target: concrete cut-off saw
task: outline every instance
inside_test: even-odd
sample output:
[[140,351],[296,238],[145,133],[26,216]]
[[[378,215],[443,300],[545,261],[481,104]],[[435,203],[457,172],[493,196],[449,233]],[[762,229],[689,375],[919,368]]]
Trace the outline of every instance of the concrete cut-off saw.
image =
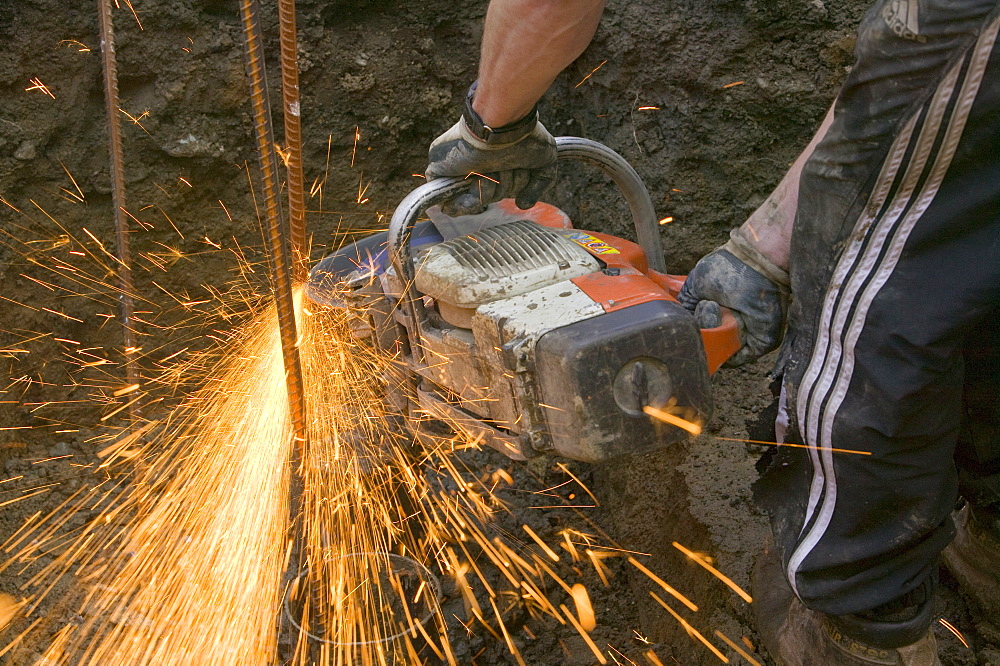
[[511,199],[489,205],[482,214],[457,217],[444,216],[437,205],[475,186],[472,179],[436,179],[415,189],[396,208],[388,229],[342,248],[313,267],[306,288],[307,299],[323,305],[349,308],[354,334],[394,358],[397,376],[387,382],[387,400],[413,427],[430,417],[518,461],[546,452],[589,463],[665,446],[689,436],[689,430],[649,414],[669,414],[686,423],[701,424],[710,419],[712,404],[709,376],[741,346],[735,318],[726,309],[698,320],[675,300],[685,277],[666,274],[655,212],[646,188],[633,168],[619,154],[596,142],[573,137],[557,138],[558,159],[576,159],[598,166],[618,184],[631,210],[638,243],[601,233],[577,229],[562,210],[541,201],[529,210],[519,210]]

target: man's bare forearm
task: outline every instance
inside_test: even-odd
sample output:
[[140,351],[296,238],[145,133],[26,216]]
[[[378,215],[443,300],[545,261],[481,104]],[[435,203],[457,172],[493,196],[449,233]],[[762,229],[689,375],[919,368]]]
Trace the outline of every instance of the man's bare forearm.
[[779,184],[766,200],[747,220],[741,227],[742,235],[767,258],[781,268],[787,270],[789,265],[789,253],[792,231],[798,200],[799,181],[803,167],[817,145],[825,135],[833,120],[833,106],[832,104],[822,123],[807,146],[793,164]]
[[480,64],[479,79],[473,107],[486,124],[495,127],[510,123],[525,116],[546,91],[559,73],[582,53],[594,35],[604,7],[604,0],[492,0],[487,13]]

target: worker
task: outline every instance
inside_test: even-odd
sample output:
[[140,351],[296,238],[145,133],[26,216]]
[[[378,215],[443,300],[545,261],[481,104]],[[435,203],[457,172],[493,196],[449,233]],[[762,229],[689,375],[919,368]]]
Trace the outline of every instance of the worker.
[[[735,312],[744,344],[730,364],[748,363],[781,345],[774,375],[780,379],[775,441],[803,443],[807,448],[779,447],[768,460],[754,493],[770,515],[773,538],[756,565],[753,580],[758,629],[772,658],[785,665],[939,664],[932,624],[939,558],[942,554],[981,618],[980,632],[996,641],[1000,612],[1000,484],[1000,186],[1000,9],[997,0],[880,0],[865,14],[858,31],[855,63],[817,133],[769,198],[723,245],[700,260],[691,272],[678,300],[699,316],[702,302],[716,302]],[[603,10],[603,0],[492,0],[487,12],[478,81],[469,89],[462,119],[430,145],[427,178],[484,174],[481,186],[449,203],[451,212],[472,212],[491,200],[512,196],[523,209],[538,201],[554,178],[555,142],[539,121],[536,104],[558,74],[588,46]],[[952,518],[960,491],[966,503]]]

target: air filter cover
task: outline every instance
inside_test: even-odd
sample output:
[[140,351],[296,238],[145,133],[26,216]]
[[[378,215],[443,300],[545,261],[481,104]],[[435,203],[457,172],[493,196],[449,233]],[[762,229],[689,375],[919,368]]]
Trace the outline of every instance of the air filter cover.
[[415,285],[418,291],[455,307],[473,309],[483,304],[530,292],[536,289],[600,270],[601,264],[581,246],[556,232],[529,220],[518,220],[445,241],[431,248],[418,268],[415,278]]

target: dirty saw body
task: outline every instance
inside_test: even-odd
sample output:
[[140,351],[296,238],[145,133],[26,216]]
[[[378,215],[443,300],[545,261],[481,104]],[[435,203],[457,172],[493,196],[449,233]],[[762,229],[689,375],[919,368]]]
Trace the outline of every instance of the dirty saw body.
[[[523,212],[510,199],[490,205],[483,214],[450,218],[434,206],[468,187],[469,183],[449,178],[421,185],[399,205],[388,230],[345,247],[321,261],[310,274],[305,293],[312,302],[350,309],[356,334],[396,358],[397,375],[388,382],[389,400],[415,424],[429,416],[519,461],[543,452],[591,462],[661,447],[686,437],[689,432],[647,414],[646,406],[696,424],[708,420],[712,407],[709,377],[740,345],[734,318],[724,310],[720,326],[703,330],[675,298],[684,278],[663,273],[656,218],[642,182],[622,158],[598,143],[564,136],[558,140],[560,158],[578,158],[602,168],[620,185],[630,206],[640,243],[576,228],[564,212],[545,202]],[[431,219],[417,222],[425,211]]]

